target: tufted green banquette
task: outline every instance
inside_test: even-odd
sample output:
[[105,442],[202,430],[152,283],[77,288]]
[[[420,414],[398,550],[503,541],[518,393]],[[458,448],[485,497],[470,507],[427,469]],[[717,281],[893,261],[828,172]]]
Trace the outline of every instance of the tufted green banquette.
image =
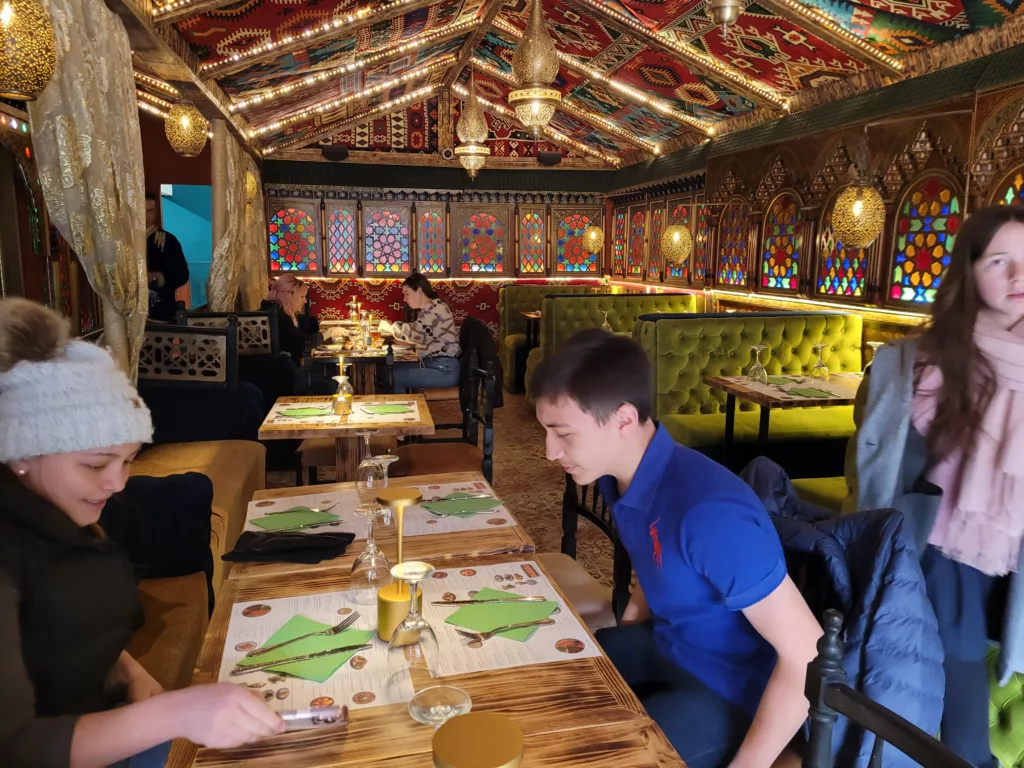
[[534,404],[530,383],[533,372],[544,357],[581,330],[602,327],[605,319],[604,311],[608,311],[608,322],[613,332],[630,334],[641,316],[661,312],[677,314],[695,312],[697,297],[692,294],[630,294],[583,296],[550,295],[543,300],[540,330],[540,346],[530,352],[527,362],[526,377],[527,403],[532,408]]
[[[639,318],[633,333],[655,364],[655,413],[677,441],[696,449],[723,443],[726,395],[705,385],[703,377],[745,374],[752,361],[752,345],[768,345],[761,356],[769,375],[807,373],[818,358],[812,346],[821,342],[830,345],[823,358],[831,372],[861,371],[862,317],[851,314],[782,312],[702,315],[659,315]],[[855,431],[851,406],[777,410],[771,416],[770,439],[774,441],[848,437]],[[737,443],[756,441],[760,419],[754,404],[739,401],[734,434]]]
[[540,310],[545,296],[556,292],[560,294],[583,295],[605,292],[609,289],[596,285],[559,285],[540,284],[536,285],[509,285],[499,289],[499,353],[503,368],[503,384],[507,392],[520,392],[526,363],[526,339],[527,321],[520,313]]

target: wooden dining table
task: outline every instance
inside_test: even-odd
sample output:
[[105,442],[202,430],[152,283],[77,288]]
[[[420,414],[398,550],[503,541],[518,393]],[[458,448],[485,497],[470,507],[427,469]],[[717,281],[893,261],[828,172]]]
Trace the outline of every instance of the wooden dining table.
[[[520,525],[485,529],[404,537],[404,552],[407,559],[426,561],[438,565],[450,559],[504,554],[509,555],[533,554],[536,546]],[[299,573],[312,574],[327,570],[351,571],[352,563],[362,550],[363,540],[355,540],[341,557],[315,564],[287,563],[232,563],[228,578],[239,580]],[[420,486],[438,484],[482,483],[491,489],[480,472],[458,472],[391,479],[390,486]],[[355,495],[355,482],[256,491],[253,501],[283,499],[299,495],[334,494],[349,490]],[[388,557],[395,558],[397,546],[397,532],[395,526],[375,526],[375,541]],[[341,514],[350,516],[351,510],[343,510]]]
[[[448,676],[442,682],[460,687],[470,695],[474,712],[496,712],[510,717],[522,729],[526,745],[522,768],[686,768],[684,763],[605,655],[575,659],[568,655],[565,661]],[[289,733],[236,749],[220,750],[205,749],[183,740],[174,741],[167,764],[167,768],[209,768],[239,765],[260,768],[430,768],[433,730],[412,720],[405,703],[353,710],[349,725]],[[217,683],[234,604],[349,589],[349,569],[341,565],[311,573],[302,572],[229,580],[222,587],[196,666],[192,684]],[[447,568],[466,568],[518,561],[529,561],[544,574],[543,565],[528,555],[499,555],[450,559]],[[564,606],[572,610],[563,593],[555,587]]]

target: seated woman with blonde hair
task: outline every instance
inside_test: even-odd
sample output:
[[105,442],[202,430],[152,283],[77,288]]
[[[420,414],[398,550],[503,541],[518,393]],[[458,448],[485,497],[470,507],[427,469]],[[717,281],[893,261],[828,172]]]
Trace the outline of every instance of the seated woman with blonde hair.
[[[311,328],[302,321],[308,290],[308,285],[289,273],[273,279],[267,298],[261,305],[262,310],[276,310],[278,315],[278,336],[280,349],[290,355],[296,363],[300,363],[305,351],[317,329]],[[312,319],[313,325],[317,326],[315,319]]]
[[171,739],[183,738],[208,747],[230,748],[284,731],[284,722],[248,690],[232,684],[204,685],[167,693],[124,649],[143,621],[133,566],[123,551],[96,527],[107,500],[125,487],[131,462],[153,432],[149,410],[105,348],[68,339],[67,323],[53,311],[25,299],[0,300],[0,692],[0,762],[8,768],[57,768],[110,765],[145,768],[164,765]]

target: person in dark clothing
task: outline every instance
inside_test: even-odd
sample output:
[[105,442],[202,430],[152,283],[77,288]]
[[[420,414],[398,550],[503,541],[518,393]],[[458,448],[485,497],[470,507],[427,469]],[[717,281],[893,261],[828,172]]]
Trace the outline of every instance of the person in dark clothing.
[[153,437],[150,411],[104,348],[82,341],[68,341],[68,323],[53,311],[25,299],[0,300],[0,692],[0,762],[7,768],[67,768],[74,765],[156,768],[164,765],[173,738],[184,738],[208,747],[231,748],[286,730],[283,721],[248,690],[232,684],[203,685],[167,692],[124,648],[143,620],[132,562],[96,525],[109,498],[125,488],[130,465],[142,444]]
[[[300,364],[306,348],[319,328],[315,318],[307,320],[301,316],[304,309],[308,289],[307,285],[294,276],[289,274],[276,278],[273,282],[266,300],[261,303],[261,310],[276,310],[278,315],[278,339],[280,349],[290,355],[296,363]],[[299,321],[302,325],[313,332],[303,331]]]
[[176,311],[176,290],[189,282],[189,270],[179,241],[171,234],[157,226],[158,214],[158,201],[155,195],[146,193],[146,225],[147,263],[149,294],[149,318],[164,322],[173,322]]

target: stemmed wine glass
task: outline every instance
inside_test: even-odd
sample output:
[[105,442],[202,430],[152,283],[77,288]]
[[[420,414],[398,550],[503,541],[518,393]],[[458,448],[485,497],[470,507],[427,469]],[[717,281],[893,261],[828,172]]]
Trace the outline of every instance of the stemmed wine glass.
[[356,505],[355,514],[367,520],[367,538],[364,550],[353,562],[350,582],[355,601],[360,605],[375,605],[377,601],[377,592],[392,582],[390,562],[382,550],[376,545],[374,534],[375,521],[384,515],[387,508],[375,502]]
[[764,344],[758,344],[751,347],[754,352],[754,361],[748,371],[747,377],[750,382],[768,385],[768,377],[767,372],[760,359],[761,352],[769,347]]
[[374,502],[379,489],[387,486],[387,478],[386,467],[382,466],[376,457],[371,456],[370,438],[377,433],[376,429],[356,430],[357,435],[363,439],[362,459],[356,469],[355,478],[356,491],[361,502],[365,503]]
[[[389,453],[385,453],[372,457],[378,464],[381,468],[383,476],[379,487],[387,488],[389,484],[388,472],[390,465],[399,460],[399,456]],[[387,507],[382,524],[390,526],[393,522],[393,516],[390,507]]]
[[818,353],[818,357],[817,361],[808,374],[811,378],[824,383],[829,381],[829,371],[823,359],[823,351],[832,345],[820,343],[814,345],[813,348]]
[[436,677],[439,654],[438,642],[432,626],[419,614],[418,585],[433,574],[435,568],[428,563],[417,561],[406,561],[393,566],[391,570],[392,576],[408,585],[410,596],[410,605],[408,614],[394,631],[388,646],[388,666],[389,686],[402,696],[411,695],[414,691],[412,672],[427,673],[432,678]]
[[604,318],[603,320],[602,329],[607,331],[612,332],[612,328],[608,321],[608,317],[611,311],[612,310],[600,310],[602,313]]
[[446,685],[429,686],[418,692],[409,703],[409,711],[411,716],[420,723],[433,726],[435,730],[452,718],[469,713],[472,705],[470,696],[460,688]]

